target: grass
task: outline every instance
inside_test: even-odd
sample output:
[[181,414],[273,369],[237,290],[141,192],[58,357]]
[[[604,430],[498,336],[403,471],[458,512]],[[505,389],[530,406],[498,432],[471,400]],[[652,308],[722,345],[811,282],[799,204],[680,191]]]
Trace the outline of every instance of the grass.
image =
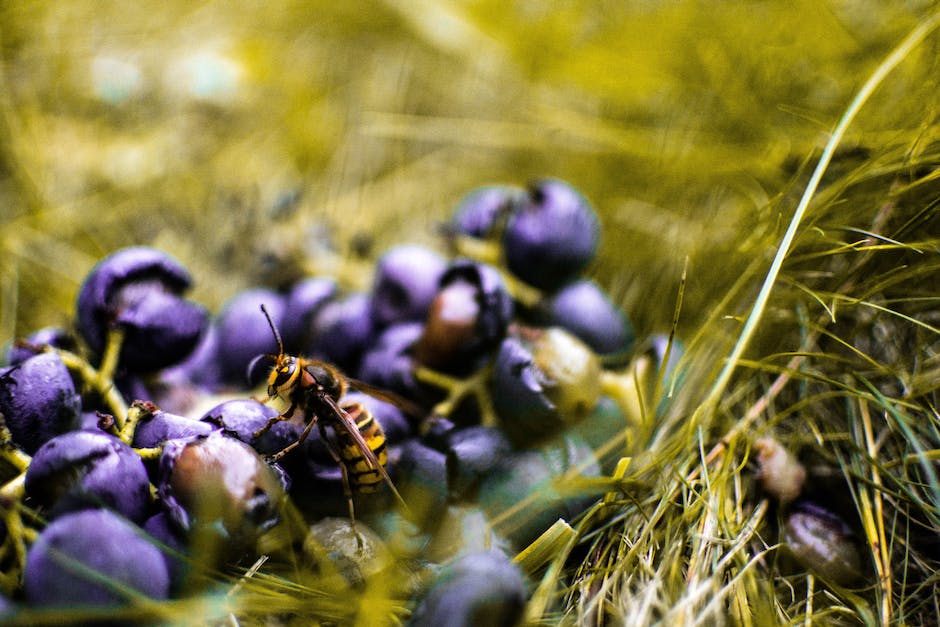
[[[344,6],[316,2],[245,6],[238,12],[219,2],[146,12],[98,2],[12,4],[0,10],[0,342],[45,325],[67,323],[80,279],[103,253],[131,243],[157,244],[185,261],[196,278],[194,297],[215,310],[243,285],[282,284],[309,270],[340,272],[349,284],[369,285],[364,262],[397,241],[435,242],[435,228],[464,193],[481,184],[555,175],[576,184],[597,207],[604,227],[601,255],[590,271],[624,305],[642,335],[674,332],[686,345],[681,386],[660,390],[668,398],[656,418],[633,434],[624,475],[592,509],[553,533],[552,550],[530,563],[534,589],[527,616],[531,623],[714,624],[936,624],[940,523],[940,422],[938,161],[937,10],[930,4],[771,2],[707,6],[686,2],[637,6],[572,1],[559,4],[474,2],[385,2]],[[755,482],[754,441],[771,435],[796,454],[809,472],[808,495],[833,507],[854,531],[864,573],[848,588],[794,565],[780,542],[785,511]],[[328,581],[300,581],[262,566],[225,610],[250,623],[264,605],[343,617]],[[139,72],[140,82],[109,82],[93,69],[114,59]],[[387,590],[373,589],[363,597],[374,611],[386,608]],[[198,71],[212,71],[218,92],[203,93]],[[348,252],[362,239],[375,241],[362,260]],[[329,229],[339,250],[325,248],[319,229]],[[115,105],[106,101],[119,87],[132,91]]]

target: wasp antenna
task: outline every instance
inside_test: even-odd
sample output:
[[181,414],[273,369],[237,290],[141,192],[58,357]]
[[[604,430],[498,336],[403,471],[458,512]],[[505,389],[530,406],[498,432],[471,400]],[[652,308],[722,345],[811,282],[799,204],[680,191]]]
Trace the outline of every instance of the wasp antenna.
[[256,381],[255,375],[262,360],[268,359],[276,363],[278,359],[278,356],[273,354],[259,354],[250,361],[246,369],[246,380],[250,385],[254,385]]
[[284,355],[284,348],[282,340],[278,330],[275,325],[271,317],[264,304],[260,304],[260,308],[267,320],[275,338],[277,343],[280,355]]

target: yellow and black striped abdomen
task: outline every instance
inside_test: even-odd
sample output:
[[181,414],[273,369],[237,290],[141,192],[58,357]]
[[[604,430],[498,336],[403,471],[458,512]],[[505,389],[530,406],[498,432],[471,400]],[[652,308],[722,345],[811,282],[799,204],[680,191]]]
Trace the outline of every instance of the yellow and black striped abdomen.
[[[338,454],[346,468],[350,483],[353,489],[363,493],[371,493],[377,491],[383,480],[381,472],[371,464],[354,438],[341,428],[338,432],[340,443]],[[387,464],[386,439],[381,427],[369,411],[359,403],[353,403],[344,408],[370,450],[371,450],[379,464],[384,468]]]

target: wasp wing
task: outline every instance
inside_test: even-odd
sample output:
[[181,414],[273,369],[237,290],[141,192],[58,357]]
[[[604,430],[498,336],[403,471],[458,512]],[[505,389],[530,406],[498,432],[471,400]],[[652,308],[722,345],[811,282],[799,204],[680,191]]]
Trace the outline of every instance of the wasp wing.
[[341,423],[341,428],[352,438],[371,467],[379,472],[396,497],[403,506],[407,507],[403,498],[394,485],[386,469],[378,460],[374,453],[369,447],[362,435],[359,431],[358,427],[346,411],[342,409],[334,399],[328,396],[324,396],[323,399],[339,419],[337,422]]
[[415,418],[423,418],[427,412],[415,403],[393,392],[379,388],[363,381],[347,377],[345,378],[350,388],[364,393],[379,400],[389,403],[396,406],[407,414]]

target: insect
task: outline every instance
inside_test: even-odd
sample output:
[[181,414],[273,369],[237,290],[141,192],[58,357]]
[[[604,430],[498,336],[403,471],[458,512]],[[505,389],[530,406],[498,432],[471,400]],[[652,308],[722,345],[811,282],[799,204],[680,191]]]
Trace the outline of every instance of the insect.
[[[350,387],[402,404],[409,405],[402,399],[397,399],[366,384],[346,377],[339,369],[326,362],[285,354],[280,334],[265,307],[260,306],[271,328],[278,346],[278,354],[261,355],[275,361],[268,378],[267,397],[263,403],[280,397],[289,403],[289,407],[281,414],[272,418],[253,435],[257,438],[279,421],[291,419],[299,408],[303,413],[306,424],[298,439],[267,459],[277,461],[304,441],[316,425],[329,453],[340,468],[351,520],[355,520],[352,493],[353,489],[365,493],[375,492],[383,480],[403,506],[404,501],[392,482],[387,470],[386,439],[380,425],[365,407],[357,403],[349,405],[352,414],[340,405],[340,400]],[[331,425],[336,435],[336,444],[332,441],[325,429]]]

